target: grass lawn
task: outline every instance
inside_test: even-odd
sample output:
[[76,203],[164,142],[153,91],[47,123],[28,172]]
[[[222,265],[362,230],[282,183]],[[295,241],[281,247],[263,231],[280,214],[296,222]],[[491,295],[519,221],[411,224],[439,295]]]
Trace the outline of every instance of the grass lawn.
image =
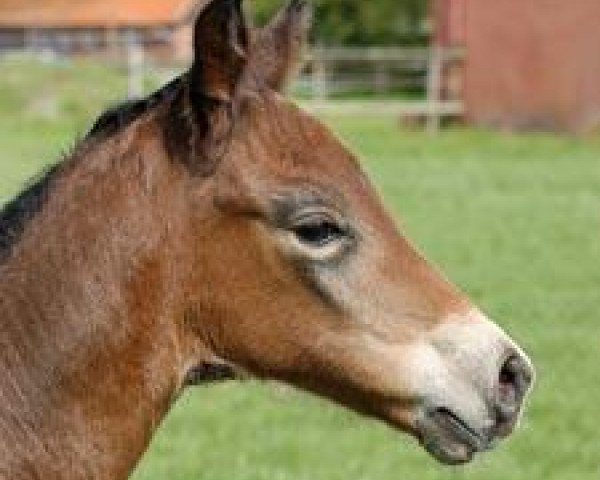
[[[600,476],[600,264],[600,139],[578,140],[545,136],[513,136],[461,129],[447,131],[434,138],[421,133],[399,130],[390,118],[349,119],[330,117],[325,120],[359,153],[402,229],[494,318],[517,338],[533,356],[539,372],[539,381],[521,431],[498,450],[465,467],[454,469],[438,466],[409,439],[378,424],[298,392],[259,384],[232,384],[189,391],[172,411],[133,479],[213,480],[440,480],[460,478],[470,480],[598,480]],[[0,202],[14,194],[24,181],[70,145],[77,134],[83,134],[98,109],[124,95],[125,83],[117,73],[91,65],[42,66],[31,61],[4,60],[0,88]]]

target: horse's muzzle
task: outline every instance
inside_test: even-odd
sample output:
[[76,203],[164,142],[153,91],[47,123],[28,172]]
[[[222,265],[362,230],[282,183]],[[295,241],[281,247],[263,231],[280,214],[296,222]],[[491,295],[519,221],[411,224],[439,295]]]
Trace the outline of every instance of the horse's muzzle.
[[499,440],[511,434],[518,423],[526,396],[531,388],[534,378],[534,371],[528,358],[502,331],[485,318],[481,323],[461,325],[458,329],[447,328],[445,334],[453,332],[455,340],[442,340],[437,345],[446,368],[437,370],[440,374],[432,384],[425,401],[421,407],[417,420],[418,434],[423,445],[436,459],[447,464],[459,464],[469,462],[475,454],[493,448]]

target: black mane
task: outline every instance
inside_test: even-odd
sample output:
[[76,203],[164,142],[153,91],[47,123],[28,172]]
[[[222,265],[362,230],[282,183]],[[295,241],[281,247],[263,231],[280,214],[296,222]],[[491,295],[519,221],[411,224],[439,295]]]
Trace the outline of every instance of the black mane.
[[0,212],[0,261],[4,258],[23,233],[28,222],[39,212],[46,201],[54,179],[59,169],[58,164],[47,170],[30,183],[30,186],[15,198],[4,206]]
[[[7,257],[13,247],[20,239],[28,224],[43,207],[47,200],[57,177],[61,169],[62,163],[59,163],[47,169],[32,181],[18,196],[0,208],[0,262]],[[155,108],[165,100],[174,98],[180,87],[182,81],[179,77],[156,92],[143,99],[129,101],[109,109],[98,118],[89,132],[83,139],[83,143],[97,139],[105,139],[123,130],[148,112]]]
[[177,78],[147,97],[140,99],[129,100],[107,110],[98,118],[88,134],[86,138],[102,136],[110,136],[121,131],[138,119],[161,104],[166,100],[172,100],[179,90],[182,83],[182,78]]

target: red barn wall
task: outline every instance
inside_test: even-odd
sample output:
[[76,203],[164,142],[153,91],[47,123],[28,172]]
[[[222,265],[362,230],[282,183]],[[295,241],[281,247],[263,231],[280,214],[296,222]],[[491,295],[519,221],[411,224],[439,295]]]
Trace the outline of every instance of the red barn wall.
[[510,129],[543,130],[566,130],[580,132],[600,126],[600,0],[467,0],[464,6],[466,59],[465,68],[465,101],[468,119],[474,123]]
[[435,29],[435,36],[434,40],[436,44],[444,46],[463,46],[466,41],[466,4],[467,0],[432,0],[433,10],[433,16],[436,22]]

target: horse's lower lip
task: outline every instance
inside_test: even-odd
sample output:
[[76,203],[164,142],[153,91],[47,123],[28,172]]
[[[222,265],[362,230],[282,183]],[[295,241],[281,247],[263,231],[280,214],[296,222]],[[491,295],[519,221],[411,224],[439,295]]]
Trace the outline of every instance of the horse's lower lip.
[[455,437],[463,442],[477,452],[489,449],[490,445],[490,441],[481,434],[478,433],[457,415],[448,409],[444,408],[439,408],[434,411],[432,415],[438,424],[441,424],[453,433]]
[[491,443],[487,436],[478,433],[457,415],[447,408],[438,408],[427,413],[421,426],[421,439],[426,449],[441,462],[448,464],[461,464],[471,461],[475,453],[481,452],[491,448]]

